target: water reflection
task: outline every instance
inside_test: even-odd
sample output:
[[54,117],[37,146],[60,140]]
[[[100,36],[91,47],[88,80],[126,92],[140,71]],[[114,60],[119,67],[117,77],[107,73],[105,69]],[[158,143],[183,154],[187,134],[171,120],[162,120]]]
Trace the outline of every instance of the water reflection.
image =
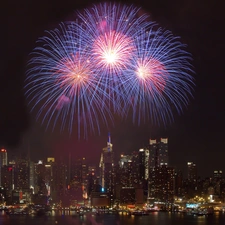
[[225,214],[221,213],[216,213],[212,216],[196,216],[179,213],[157,212],[153,212],[146,216],[139,216],[120,214],[101,214],[97,215],[93,213],[89,212],[83,215],[79,215],[74,211],[70,211],[66,210],[64,211],[52,211],[51,215],[47,216],[23,215],[6,215],[4,212],[0,213],[0,224],[5,225],[68,225],[162,225],[160,224],[173,225],[218,225],[225,224]]

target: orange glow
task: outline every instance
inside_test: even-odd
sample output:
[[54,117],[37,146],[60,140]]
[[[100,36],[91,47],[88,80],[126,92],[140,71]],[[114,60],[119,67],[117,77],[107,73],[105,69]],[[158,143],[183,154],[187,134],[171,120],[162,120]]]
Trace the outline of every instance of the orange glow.
[[6,149],[1,149],[1,152],[7,152]]

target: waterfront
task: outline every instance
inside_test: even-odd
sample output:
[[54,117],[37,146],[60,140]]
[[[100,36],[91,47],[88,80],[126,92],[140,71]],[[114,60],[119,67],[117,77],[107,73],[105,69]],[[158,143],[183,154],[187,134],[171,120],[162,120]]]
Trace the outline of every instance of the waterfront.
[[39,216],[41,217],[34,216],[12,215],[0,214],[0,224],[5,225],[40,225],[165,225],[190,225],[188,224],[197,225],[220,225],[225,224],[225,213],[216,213],[210,216],[197,216],[189,215],[181,213],[159,212],[155,212],[145,216],[131,216],[115,214],[107,214],[95,215],[91,213],[88,213],[82,216],[73,215],[66,213],[57,213],[47,216]]

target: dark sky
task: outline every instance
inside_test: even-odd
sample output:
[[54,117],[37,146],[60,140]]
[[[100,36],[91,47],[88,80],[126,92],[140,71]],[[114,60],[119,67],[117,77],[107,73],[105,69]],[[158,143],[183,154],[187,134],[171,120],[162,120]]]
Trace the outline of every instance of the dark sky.
[[[187,161],[196,161],[200,176],[211,176],[214,169],[221,169],[225,172],[225,100],[224,77],[225,73],[224,64],[225,41],[224,20],[225,20],[223,3],[218,1],[200,0],[161,0],[137,1],[129,2],[141,6],[156,21],[163,27],[170,30],[176,35],[181,36],[182,42],[188,43],[188,50],[192,53],[194,61],[196,85],[194,96],[188,107],[181,116],[176,116],[173,124],[167,127],[153,127],[149,123],[139,126],[132,124],[130,120],[125,122],[119,120],[115,122],[115,126],[110,129],[115,152],[129,152],[137,150],[147,144],[150,136],[154,137],[169,136],[169,153],[171,165],[184,169]],[[75,134],[59,133],[57,129],[53,132],[45,131],[45,127],[40,125],[40,121],[36,122],[33,114],[30,114],[23,93],[25,67],[28,55],[35,46],[35,40],[44,34],[44,30],[48,30],[55,27],[61,22],[73,15],[74,11],[88,6],[91,2],[87,0],[80,1],[66,0],[61,1],[45,0],[34,1],[26,0],[5,1],[1,7],[1,38],[1,58],[0,63],[1,67],[0,110],[0,145],[6,147],[9,152],[18,152],[27,151],[29,145],[31,155],[35,160],[51,155],[67,154],[70,150],[77,157],[84,156],[95,162],[99,162],[101,149],[106,145],[108,129],[103,128],[100,137],[98,134],[90,136],[87,141],[79,140]]]

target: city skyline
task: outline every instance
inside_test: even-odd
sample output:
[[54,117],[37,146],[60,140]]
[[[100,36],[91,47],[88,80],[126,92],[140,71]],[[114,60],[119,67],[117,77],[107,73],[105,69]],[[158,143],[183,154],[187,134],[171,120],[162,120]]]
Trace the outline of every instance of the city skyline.
[[[57,160],[63,160],[65,163],[69,160],[73,160],[78,161],[84,159],[88,164],[92,165],[101,170],[103,157],[103,152],[113,152],[114,164],[116,165],[120,165],[120,160],[125,156],[132,156],[133,154],[147,150],[149,155],[149,163],[148,168],[152,167],[164,165],[174,168],[178,172],[180,171],[185,179],[189,179],[189,174],[190,166],[194,166],[194,170],[197,177],[195,178],[206,178],[213,177],[215,171],[224,171],[223,169],[216,167],[209,170],[205,170],[205,167],[201,168],[195,161],[191,160],[187,160],[178,166],[172,163],[174,160],[170,157],[168,145],[169,141],[167,137],[162,137],[154,139],[149,139],[147,144],[133,151],[129,152],[124,151],[122,152],[115,152],[114,149],[113,144],[111,141],[111,135],[108,131],[107,137],[103,146],[95,158],[91,156],[83,154],[79,154],[79,156],[74,152],[61,152],[49,154],[41,155],[34,157],[30,157],[30,150],[28,147],[25,151],[18,153],[13,152],[15,151],[8,151],[8,153],[6,149],[0,148],[0,152],[6,153],[6,157],[4,160],[6,166],[9,160],[14,160],[21,157],[26,157],[25,158],[29,157],[29,161],[30,160],[37,163],[41,161],[45,161],[49,159],[49,158],[53,158]],[[155,154],[156,148],[158,152],[160,156]]]
[[60,22],[72,17],[74,11],[90,5],[92,1],[85,1],[79,4],[72,1],[66,0],[63,4],[59,1],[49,2],[39,1],[30,6],[26,0],[20,1],[3,2],[3,14],[7,22],[3,23],[3,28],[6,32],[1,59],[3,66],[1,81],[0,98],[1,105],[0,114],[0,145],[16,153],[21,152],[29,148],[32,157],[56,154],[63,151],[73,151],[76,155],[84,154],[97,159],[103,147],[109,130],[112,136],[112,140],[116,154],[124,150],[130,152],[141,148],[148,143],[149,138],[164,137],[169,137],[169,155],[173,159],[172,164],[178,167],[185,167],[188,160],[197,163],[200,174],[208,174],[214,170],[225,170],[224,161],[224,148],[225,144],[224,137],[225,120],[224,116],[225,112],[223,100],[224,93],[223,84],[224,80],[223,59],[224,45],[223,16],[222,7],[209,1],[188,1],[175,1],[170,2],[164,1],[147,3],[143,1],[137,1],[129,2],[140,6],[149,13],[154,20],[177,35],[188,45],[189,52],[193,55],[193,62],[195,69],[196,86],[194,96],[190,103],[181,116],[174,115],[174,123],[165,127],[152,126],[151,124],[133,125],[131,117],[126,121],[117,118],[113,127],[103,128],[100,136],[98,133],[90,135],[88,140],[78,140],[76,133],[61,133],[58,128],[54,131],[49,130],[45,131],[45,127],[40,125],[40,121],[35,121],[33,112],[30,114],[22,92],[25,74],[25,65],[31,51],[34,47],[38,37],[43,35],[44,30],[54,28]]

